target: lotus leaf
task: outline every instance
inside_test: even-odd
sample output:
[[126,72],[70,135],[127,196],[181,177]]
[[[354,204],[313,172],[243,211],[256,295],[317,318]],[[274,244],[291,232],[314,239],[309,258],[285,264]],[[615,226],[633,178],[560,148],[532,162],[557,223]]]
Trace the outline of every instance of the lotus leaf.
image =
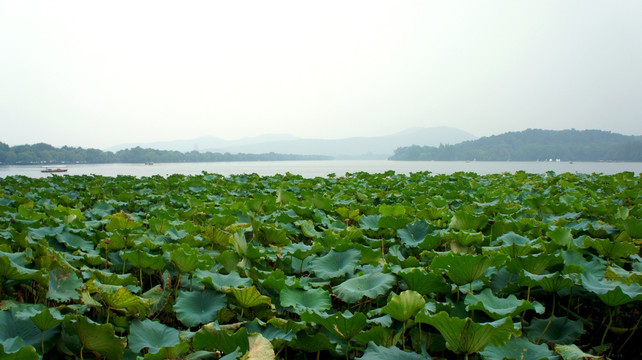
[[427,295],[434,292],[441,293],[450,293],[451,289],[443,276],[433,272],[428,272],[421,268],[407,268],[397,273],[406,283],[410,289],[419,292],[420,294]]
[[145,251],[137,250],[131,250],[129,251],[121,251],[120,256],[122,261],[126,261],[130,263],[134,266],[138,268],[142,268],[156,270],[163,270],[166,265],[165,261],[161,255],[150,254]]
[[612,281],[605,279],[599,279],[590,273],[585,273],[580,275],[583,287],[587,290],[595,294],[608,306],[616,306],[625,304],[634,301],[642,301],[642,286],[635,284],[627,285],[618,281]]
[[518,283],[523,286],[534,287],[538,286],[548,292],[556,292],[562,289],[572,287],[575,283],[569,275],[565,275],[558,272],[548,274],[536,275],[524,270],[522,270],[518,279]]
[[562,247],[569,248],[573,246],[573,237],[571,229],[562,227],[556,227],[555,229],[546,233],[546,235],[550,238],[552,242]]
[[350,249],[346,251],[338,252],[331,250],[325,255],[315,259],[310,262],[310,270],[314,272],[320,278],[329,280],[330,279],[348,274],[352,274],[362,254],[357,249]]
[[406,290],[397,295],[393,295],[388,301],[387,305],[381,309],[382,312],[388,314],[393,318],[402,322],[411,319],[419,310],[423,309],[426,302],[422,295],[415,291],[411,290]]
[[84,316],[75,316],[67,319],[64,323],[64,328],[66,332],[77,336],[81,343],[83,348],[100,353],[108,359],[122,360],[126,344],[126,339],[116,336],[112,324],[99,324],[92,321]]
[[527,310],[534,310],[540,314],[544,312],[544,308],[539,304],[536,303],[537,307],[528,301],[524,300],[520,300],[514,295],[510,295],[506,298],[500,298],[494,295],[490,289],[486,288],[481,293],[476,295],[471,293],[467,294],[464,302],[469,310],[480,310],[484,312],[492,318],[496,320],[506,317],[512,317]]
[[[21,308],[13,308],[7,311],[0,311],[0,343],[6,344],[14,338],[21,339],[13,341],[18,341],[13,345],[23,344],[19,346],[34,346],[41,349],[41,341],[48,343],[55,340],[55,336],[60,332],[59,328],[52,328],[44,332],[29,318],[34,312],[21,313]],[[8,347],[4,347],[7,352],[15,353],[20,348]],[[26,310],[23,306],[23,311]]]
[[388,292],[395,282],[395,278],[392,274],[377,273],[373,272],[365,275],[347,280],[333,288],[334,291],[337,296],[346,302],[353,303],[358,301],[365,296],[369,298],[375,298]]
[[246,288],[241,289],[235,288],[230,288],[227,292],[231,293],[235,298],[241,307],[249,308],[264,304],[269,305],[271,304],[271,298],[263,295],[257,290],[255,286],[251,286]]
[[388,327],[380,326],[374,326],[367,330],[363,331],[356,335],[354,339],[359,342],[363,344],[369,344],[367,343],[372,342],[378,345],[388,347],[392,346],[394,342],[394,334],[392,329]]
[[373,342],[369,342],[363,356],[355,359],[364,360],[394,359],[401,360],[427,360],[431,357],[425,357],[421,355],[416,353],[408,352],[402,350],[394,346],[389,347],[379,346]]
[[226,295],[216,291],[207,289],[203,291],[193,291],[189,292],[179,291],[174,308],[178,320],[182,322],[186,326],[191,327],[212,321],[216,319],[218,311],[227,306]]
[[156,353],[163,347],[171,347],[179,344],[180,340],[178,330],[164,325],[157,321],[152,321],[147,319],[142,322],[136,318],[130,326],[128,340],[129,348],[135,352],[140,352],[142,349],[147,348],[149,353]]
[[[190,350],[190,346],[188,343],[183,342],[173,346],[166,346],[162,347],[153,353],[149,353],[145,354],[144,359],[147,360],[161,360],[184,358],[182,357],[180,356]],[[207,359],[212,358],[213,354],[204,352],[200,353],[196,352],[189,356],[183,357],[186,359]]]
[[41,272],[37,270],[29,269],[17,263],[10,257],[5,254],[7,253],[0,252],[0,280],[6,281],[7,280],[36,280],[41,281],[45,278]]
[[553,317],[553,319],[548,318],[544,319],[532,319],[530,325],[523,329],[530,340],[535,341],[541,339],[554,344],[571,344],[576,340],[585,332],[581,321],[574,321],[564,317]]
[[47,294],[47,298],[57,301],[64,302],[74,299],[79,299],[81,296],[77,289],[79,289],[83,284],[82,280],[73,271],[60,268],[56,268],[56,269],[49,271],[49,285]]
[[196,270],[193,277],[199,278],[203,284],[218,291],[225,291],[232,287],[237,288],[247,287],[252,285],[252,280],[249,278],[242,277],[235,271],[231,272],[227,275],[204,270]]
[[191,273],[199,267],[200,263],[197,249],[193,249],[181,247],[174,250],[170,253],[170,258],[180,273]]
[[244,360],[274,360],[276,356],[271,342],[260,334],[257,334],[249,336],[248,341],[249,345],[249,349],[248,353],[244,356]]
[[449,316],[446,312],[442,311],[434,315],[427,315],[421,312],[416,316],[415,321],[432,325],[439,331],[446,341],[446,347],[452,351],[459,354],[471,354],[479,351],[483,349],[489,344],[497,346],[502,346],[514,335],[519,337],[520,331],[516,330],[511,318],[506,318],[488,323],[476,323],[470,318],[463,319]]
[[551,360],[556,360],[557,356],[544,344],[537,345],[522,337],[518,338],[514,338],[502,346],[489,345],[482,351],[480,353],[485,360],[540,360],[544,359]]
[[280,291],[280,298],[281,306],[288,307],[293,307],[297,313],[304,312],[308,310],[324,311],[331,309],[331,300],[328,291],[321,289],[309,289],[309,290],[285,288]]
[[478,231],[484,228],[488,223],[488,218],[485,214],[480,214],[464,211],[457,211],[453,216],[450,222],[449,227],[456,230],[469,230]]
[[19,337],[14,337],[16,338],[9,339],[0,344],[0,360],[37,360],[41,359],[40,355],[39,355],[34,347],[25,345],[24,341]]
[[319,312],[309,312],[301,314],[301,320],[322,325],[327,330],[334,335],[345,340],[349,340],[355,337],[359,332],[365,328],[367,324],[366,317],[363,313],[357,312],[353,314],[348,311],[341,313],[336,313],[331,315],[318,313]]
[[402,244],[408,247],[416,247],[423,242],[430,231],[429,227],[427,223],[423,221],[417,221],[410,223],[403,229],[397,230],[397,234],[401,240]]
[[470,283],[482,277],[487,269],[492,265],[501,265],[505,260],[504,256],[497,255],[485,256],[481,255],[446,253],[437,255],[431,263],[430,268],[434,271],[445,273],[452,282],[459,286]]
[[362,216],[359,222],[359,225],[361,229],[367,230],[371,230],[375,231],[379,229],[379,219],[382,217],[379,215],[365,215],[367,216]]
[[585,353],[580,348],[573,344],[568,345],[564,345],[560,344],[561,345],[555,345],[555,352],[561,355],[564,360],[575,360],[598,359],[603,359],[605,356],[598,356]]
[[584,240],[584,245],[593,248],[598,251],[598,253],[604,257],[617,260],[618,259],[628,257],[639,252],[638,248],[633,242],[621,241],[613,241],[609,239],[595,239],[589,238]]
[[210,349],[222,351],[223,353],[228,354],[235,352],[238,348],[243,353],[247,352],[249,348],[249,343],[247,329],[245,328],[241,328],[237,331],[235,333],[217,328],[212,324],[206,324],[194,334],[193,341],[194,348],[198,350],[205,349]]

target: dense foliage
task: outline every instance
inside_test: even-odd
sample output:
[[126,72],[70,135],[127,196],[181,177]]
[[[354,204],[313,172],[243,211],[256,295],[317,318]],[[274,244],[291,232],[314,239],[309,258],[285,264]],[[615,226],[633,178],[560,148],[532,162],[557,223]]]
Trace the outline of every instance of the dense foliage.
[[421,160],[464,161],[468,160],[491,161],[545,161],[551,159],[560,159],[567,161],[642,161],[642,136],[629,136],[596,130],[566,130],[560,131],[529,129],[521,132],[512,132],[482,138],[453,145],[442,145],[438,147],[418,146],[403,147],[396,150],[390,160]]
[[8,177],[0,179],[0,359],[76,358],[143,359],[183,358],[192,359],[315,359],[336,357],[362,359],[439,359],[443,358],[530,359],[639,358],[642,350],[639,338],[642,294],[642,190],[641,177],[628,172],[615,175],[552,174],[537,175],[522,173],[480,176],[470,173],[433,176],[428,173],[401,175],[390,172],[382,174],[360,173],[309,179],[290,174],[262,177],[253,174],[225,177],[218,175],[151,177],[54,176],[47,178]]
[[331,158],[326,156],[281,154],[274,153],[256,154],[238,154],[203,152],[193,151],[185,153],[177,151],[146,149],[139,147],[112,152],[95,149],[87,149],[65,146],[58,148],[42,143],[31,145],[8,146],[7,144],[0,142],[0,164],[49,164],[72,163],[134,163],[157,162],[210,162],[233,161],[271,161],[294,160],[326,160]]

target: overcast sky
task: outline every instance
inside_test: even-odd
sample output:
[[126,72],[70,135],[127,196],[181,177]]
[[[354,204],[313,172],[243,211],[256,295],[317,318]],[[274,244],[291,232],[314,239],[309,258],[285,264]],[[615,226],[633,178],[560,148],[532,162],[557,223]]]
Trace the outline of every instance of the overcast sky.
[[627,134],[642,135],[642,0],[436,1],[278,1],[36,1],[0,0],[0,141],[12,145],[38,143],[103,148],[122,143],[188,139],[209,135],[229,139],[272,133],[286,133],[308,138],[333,138],[385,135],[413,127],[451,126],[482,136],[533,128],[556,129],[600,129]]

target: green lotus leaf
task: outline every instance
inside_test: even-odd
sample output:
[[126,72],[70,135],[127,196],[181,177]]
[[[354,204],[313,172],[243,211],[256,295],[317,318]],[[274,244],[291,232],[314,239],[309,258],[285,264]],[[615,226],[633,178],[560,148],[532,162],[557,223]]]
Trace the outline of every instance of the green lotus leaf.
[[102,284],[92,279],[85,284],[91,293],[98,293],[103,302],[110,308],[124,310],[134,315],[147,314],[151,301],[148,299],[135,295],[128,289],[122,286]]
[[7,280],[35,280],[41,282],[45,281],[46,278],[41,271],[29,269],[17,263],[10,257],[6,255],[8,253],[0,252],[0,280],[6,281]]
[[433,272],[428,272],[421,268],[414,267],[416,268],[407,268],[397,273],[406,283],[409,289],[414,290],[423,295],[427,295],[435,292],[440,293],[451,293],[451,288],[443,276]]
[[203,291],[193,291],[191,292],[179,291],[174,308],[176,314],[176,318],[189,328],[203,323],[207,323],[215,320],[219,310],[227,306],[227,300],[225,294],[212,290],[207,289]]
[[243,327],[234,333],[216,327],[211,323],[205,325],[195,333],[192,341],[193,347],[197,350],[206,349],[219,350],[226,354],[234,353],[238,349],[243,353],[247,352],[249,348],[249,343],[247,329]]
[[9,339],[0,344],[0,360],[37,360],[41,359],[34,346],[29,345],[25,345],[24,340],[19,337],[14,337],[16,338]]
[[536,287],[540,287],[548,292],[556,292],[562,289],[572,287],[575,283],[572,278],[568,275],[561,274],[557,272],[547,274],[537,275],[524,270],[522,270],[518,278],[518,282],[521,286]]
[[533,274],[541,274],[547,269],[555,265],[563,263],[563,258],[556,254],[538,253],[540,254],[532,254],[511,258],[507,263],[506,267],[510,272],[515,274],[523,270],[527,271]]
[[452,351],[459,354],[471,354],[479,351],[483,349],[488,345],[503,346],[514,335],[519,337],[520,331],[515,329],[515,326],[510,318],[506,318],[488,323],[476,323],[470,318],[464,318],[450,317],[446,312],[442,311],[434,315],[429,315],[420,312],[415,318],[415,322],[430,324],[439,331],[446,341],[446,347]]
[[[14,338],[19,338],[18,342],[13,344],[17,346],[20,342],[20,347],[25,346],[33,346],[41,350],[41,341],[45,341],[45,346],[48,347],[50,342],[54,342],[57,335],[61,329],[53,327],[44,332],[29,318],[41,308],[40,306],[19,305],[7,311],[0,311],[0,344],[7,344]],[[7,352],[15,353],[19,348],[12,347],[4,347]]]
[[306,237],[313,238],[317,238],[321,237],[323,233],[316,230],[314,224],[311,220],[300,220],[296,222],[296,225],[300,226],[302,232]]
[[285,229],[275,227],[274,225],[262,223],[254,231],[255,240],[264,245],[280,247],[286,246],[292,242],[288,238]]
[[203,284],[218,291],[223,292],[230,288],[235,288],[248,287],[252,285],[252,279],[242,277],[235,271],[228,274],[222,274],[204,270],[196,270],[193,277],[199,278]]
[[550,350],[546,344],[537,345],[522,337],[518,338],[514,338],[502,346],[489,345],[482,351],[480,353],[485,360],[543,360],[541,359],[554,360],[558,357]]
[[642,219],[637,218],[633,217],[628,217],[621,222],[622,226],[627,233],[633,238],[638,239],[642,238]]
[[126,261],[132,264],[135,268],[140,268],[156,270],[163,270],[166,265],[165,261],[161,255],[156,255],[150,254],[145,251],[139,250],[130,250],[128,251],[121,251],[120,254],[122,261]]
[[638,253],[639,251],[638,247],[633,242],[621,241],[615,241],[608,239],[598,239],[588,238],[583,241],[585,246],[595,249],[603,257],[616,260],[621,258],[625,258]]
[[329,315],[316,312],[309,312],[301,314],[301,320],[311,323],[315,323],[320,325],[334,335],[345,340],[349,340],[353,338],[362,330],[367,326],[367,321],[366,317],[363,313],[357,312],[353,314],[348,311],[341,313],[336,313]]
[[553,319],[548,318],[544,319],[532,319],[530,325],[524,328],[524,331],[529,339],[533,341],[539,340],[540,338],[550,343],[557,344],[571,344],[581,336],[584,332],[582,321],[574,321],[564,317],[553,317]]
[[456,243],[462,246],[469,246],[475,244],[480,244],[484,242],[484,237],[482,232],[475,232],[463,230],[459,230],[455,235],[455,239]]
[[106,217],[112,214],[115,209],[112,205],[104,201],[99,201],[94,204],[93,208],[89,210],[90,213],[95,215],[98,217],[103,218],[101,217]]
[[496,255],[488,256],[467,254],[443,253],[434,257],[430,266],[431,270],[442,273],[445,273],[452,282],[459,286],[470,283],[481,278],[485,272],[491,265],[499,267],[507,258],[505,255]]
[[216,263],[222,265],[225,271],[229,273],[231,272],[235,272],[239,270],[239,262],[241,261],[241,257],[234,251],[229,249],[224,251],[219,255],[215,259]]
[[492,318],[496,320],[506,317],[512,317],[527,310],[535,310],[539,313],[543,313],[544,309],[541,305],[536,308],[533,304],[525,300],[520,300],[514,295],[510,295],[506,298],[500,298],[494,295],[490,289],[486,288],[480,293],[476,295],[471,293],[467,294],[464,302],[468,310],[480,310],[484,312]]
[[132,323],[129,330],[128,340],[129,348],[133,351],[139,353],[142,349],[147,348],[149,353],[156,353],[163,347],[172,347],[180,343],[179,335],[179,331],[173,328],[167,326],[157,321],[153,321],[146,319],[142,322],[136,318]]
[[271,342],[260,334],[253,334],[255,335],[250,335],[248,339],[249,347],[248,353],[244,356],[244,360],[274,360],[276,357],[273,346],[272,346]]
[[371,230],[375,231],[379,229],[379,225],[378,224],[381,217],[380,215],[365,215],[360,218],[359,223],[360,228],[366,230]]
[[394,340],[394,334],[393,330],[389,327],[379,326],[374,326],[369,329],[361,332],[355,336],[354,340],[355,340],[363,344],[368,344],[370,341],[378,345],[388,347],[393,346]]
[[174,250],[170,252],[170,259],[175,265],[179,272],[184,273],[191,273],[199,267],[200,263],[198,253],[198,249],[186,249],[181,247]]
[[423,221],[417,221],[410,223],[403,229],[397,230],[397,234],[401,240],[403,245],[409,247],[416,247],[425,240],[430,231],[429,227],[427,223]]
[[277,327],[273,325],[269,322],[263,325],[259,323],[259,319],[251,322],[246,323],[245,327],[246,327],[249,333],[259,333],[263,336],[270,341],[273,341],[273,343],[282,343],[286,341],[290,341],[296,337],[295,333],[291,330],[286,331],[281,327]]
[[255,286],[251,286],[249,287],[240,289],[236,288],[230,288],[227,292],[232,294],[240,305],[245,308],[249,308],[264,304],[269,305],[271,304],[271,298],[263,295],[259,292]]
[[399,217],[403,217],[406,213],[406,209],[403,205],[399,204],[390,205],[386,204],[384,204],[379,206],[379,213],[384,216]]
[[488,223],[488,217],[483,214],[479,214],[460,210],[455,213],[452,218],[450,222],[449,227],[456,230],[469,230],[478,231],[484,228]]
[[108,359],[122,360],[126,344],[126,339],[116,336],[112,324],[99,324],[92,321],[84,316],[80,316],[69,317],[64,323],[64,327],[65,331],[72,335],[76,335],[84,348],[88,350],[98,352]]
[[107,231],[111,232],[120,231],[126,232],[135,229],[142,227],[142,223],[137,222],[129,215],[122,212],[108,216],[109,222],[106,226]]
[[557,227],[551,231],[547,231],[546,235],[550,238],[552,242],[562,247],[569,248],[573,246],[573,238],[572,234],[571,229],[563,227]]
[[74,299],[80,299],[81,295],[77,290],[83,285],[83,281],[73,271],[60,268],[56,268],[56,269],[49,271],[49,285],[47,294],[47,298],[56,301],[65,302]]
[[409,360],[426,360],[431,358],[425,357],[417,353],[407,352],[400,349],[395,346],[386,347],[377,345],[373,342],[369,342],[367,347],[365,351],[362,356],[354,359],[363,360],[375,360],[386,359]]
[[315,259],[310,262],[310,270],[314,272],[319,277],[327,280],[348,274],[352,274],[361,256],[361,252],[355,249],[350,249],[346,251],[338,252],[331,250],[325,255]]
[[323,311],[331,309],[331,300],[328,291],[321,289],[311,289],[307,290],[299,289],[283,288],[280,292],[280,302],[282,307],[293,307],[297,313],[304,312],[308,310],[312,310]]
[[603,359],[605,356],[598,356],[585,353],[580,348],[573,344],[565,345],[559,344],[555,346],[555,352],[559,354],[565,360],[576,360],[597,359]]
[[397,295],[393,295],[388,301],[387,305],[380,310],[384,313],[388,314],[395,319],[403,322],[413,317],[419,310],[423,309],[426,302],[422,295],[415,291],[411,290],[406,290]]
[[68,230],[66,230],[56,236],[57,241],[65,245],[69,248],[75,250],[80,249],[85,251],[89,251],[94,250],[95,246],[93,242],[85,239],[78,235]]
[[138,281],[135,277],[130,274],[119,274],[107,271],[103,271],[99,269],[93,269],[89,271],[91,271],[92,277],[98,280],[102,284],[127,286],[130,285],[137,285]]
[[331,342],[328,336],[323,332],[316,332],[312,334],[308,334],[304,331],[299,333],[298,333],[296,338],[290,343],[292,347],[296,349],[300,349],[306,352],[316,352],[326,350],[333,351],[336,347],[336,342]]
[[62,322],[65,318],[60,312],[60,311],[54,308],[43,308],[37,313],[29,317],[36,326],[42,331],[46,331],[56,326]]
[[182,342],[178,344],[173,346],[164,346],[159,349],[154,353],[148,353],[144,355],[144,360],[154,360],[179,359],[210,359],[213,357],[213,353],[204,352],[194,355],[194,353],[184,357],[181,356],[190,350],[190,343]]
[[282,248],[281,255],[290,255],[302,260],[311,254],[313,250],[313,247],[302,242],[292,243]]
[[353,303],[358,301],[365,296],[369,298],[375,298],[388,292],[395,282],[396,280],[394,275],[374,272],[362,276],[349,279],[334,287],[333,290],[337,296],[347,303]]
[[149,310],[147,315],[149,316],[157,313],[164,309],[168,303],[171,295],[171,288],[167,287],[163,288],[161,285],[157,285],[141,295],[143,298],[149,300],[150,304]]
[[625,304],[630,302],[642,300],[642,286],[635,284],[627,285],[618,281],[612,281],[605,279],[599,279],[590,273],[584,273],[580,275],[581,279],[582,285],[586,290],[595,294],[608,306],[616,306]]

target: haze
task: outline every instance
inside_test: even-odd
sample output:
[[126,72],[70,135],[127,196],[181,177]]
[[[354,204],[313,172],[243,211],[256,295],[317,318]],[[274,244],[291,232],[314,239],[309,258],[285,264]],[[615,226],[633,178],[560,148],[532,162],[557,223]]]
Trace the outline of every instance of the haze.
[[38,143],[103,148],[122,143],[187,139],[209,135],[229,139],[281,132],[307,138],[335,138],[386,135],[412,127],[451,126],[482,136],[532,128],[557,129],[599,129],[634,135],[642,134],[642,4],[639,0],[601,1],[590,0],[544,1],[369,1],[191,1],[187,2],[145,1],[0,1],[0,141],[12,145]]

